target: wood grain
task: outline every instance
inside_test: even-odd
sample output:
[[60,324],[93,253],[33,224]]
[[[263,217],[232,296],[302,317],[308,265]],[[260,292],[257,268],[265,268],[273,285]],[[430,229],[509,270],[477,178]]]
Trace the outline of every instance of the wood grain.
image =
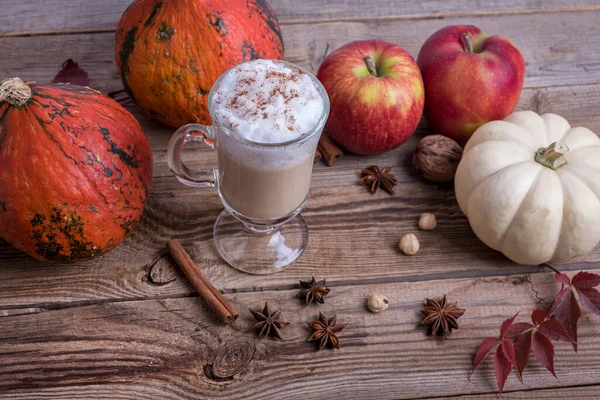
[[[412,140],[401,148],[374,158],[347,155],[333,167],[315,164],[310,200],[304,214],[310,229],[310,246],[299,262],[283,273],[267,277],[242,274],[221,262],[211,241],[213,223],[222,209],[218,196],[178,184],[166,166],[166,145],[173,130],[144,117],[131,102],[126,106],[139,119],[151,143],[156,162],[152,190],[142,222],[122,246],[102,258],[84,264],[48,265],[35,261],[0,240],[0,399],[280,399],[345,397],[352,399],[405,398],[497,398],[494,374],[489,360],[468,380],[472,355],[481,338],[497,335],[500,323],[521,309],[524,322],[540,297],[549,300],[559,288],[550,275],[536,267],[518,266],[487,248],[474,236],[456,204],[451,186],[424,182],[411,166],[411,154],[418,138],[430,132],[423,122]],[[514,40],[528,61],[525,88],[518,108],[560,113],[574,125],[585,125],[600,134],[600,70],[599,35],[600,5],[596,0],[467,0],[463,1],[365,0],[270,0],[282,23],[287,59],[315,71],[326,54],[352,40],[375,38],[397,43],[416,56],[425,38],[445,25],[469,23]],[[0,9],[0,78],[12,76],[49,83],[65,59],[75,58],[89,74],[92,86],[105,92],[121,88],[114,61],[114,28],[129,0],[2,0]],[[533,359],[522,386],[514,373],[508,378],[504,399],[598,398],[600,377],[600,318],[585,312],[580,324],[580,350],[576,354],[568,344],[556,344],[557,381]],[[232,327],[219,323],[163,249],[168,238],[180,239],[206,275],[243,314]],[[424,337],[424,330],[416,327],[424,298],[446,294],[469,311],[460,320],[461,327],[447,342]],[[316,318],[320,310],[350,325],[341,333],[342,350],[317,353],[313,344],[304,342],[310,333],[304,322]],[[283,331],[286,342],[260,341],[248,330],[254,322],[246,308],[260,309],[266,300],[293,323]],[[395,197],[382,193],[371,196],[358,185],[358,170],[371,164],[391,166],[400,183]],[[298,279],[326,278],[332,290],[323,306],[303,306],[297,297]],[[582,259],[558,267],[565,271],[600,271],[600,247]],[[416,257],[404,257],[397,251],[397,239],[409,232],[417,233],[423,247]],[[365,304],[368,294],[386,293],[392,305],[382,314],[369,314]],[[194,169],[215,164],[214,153],[184,153],[184,158]],[[425,211],[436,213],[439,228],[428,233],[417,230],[417,217]]]
[[[592,385],[591,386],[563,388],[534,390],[511,392],[503,392],[502,399],[514,399],[537,400],[545,400],[549,399],[556,400],[572,400],[579,399],[584,400],[597,399],[600,392],[600,386]],[[497,400],[499,398],[497,394],[486,394],[482,395],[472,395],[445,397],[440,397],[439,400],[478,400],[493,399]]]
[[[510,15],[406,21],[372,20],[339,23],[333,22],[306,24],[291,24],[282,27],[287,59],[315,72],[326,54],[351,41],[363,39],[380,39],[399,44],[416,57],[421,46],[428,36],[439,28],[453,24],[474,24],[491,33],[507,36],[520,48],[527,62],[525,87],[587,84],[600,82],[600,53],[589,50],[600,47],[600,37],[597,33],[597,22],[600,18],[600,11],[582,13],[574,12],[554,14]],[[105,92],[122,89],[115,65],[113,33],[65,35],[34,37],[0,37],[0,51],[11,56],[0,58],[0,77],[18,76],[25,80],[35,80],[39,82],[50,82],[66,59],[71,58],[78,62],[87,71],[90,78],[90,86]]]
[[[325,20],[358,19],[377,17],[410,19],[421,18],[441,18],[456,15],[462,15],[506,13],[557,12],[564,10],[587,10],[599,8],[595,0],[549,0],[542,2],[535,0],[508,0],[500,2],[493,0],[440,1],[378,0],[376,6],[369,0],[330,0],[326,1],[314,0],[295,1],[291,0],[271,0],[269,2],[276,12],[282,24],[306,21]],[[68,2],[63,0],[3,0],[3,13],[0,13],[0,34],[46,34],[59,31],[114,30],[123,12],[132,0],[81,0]]]
[[[496,390],[490,360],[468,380],[469,368],[476,345],[485,337],[496,336],[501,322],[521,309],[524,322],[537,301],[526,278],[522,276],[504,276],[490,279],[484,278],[334,287],[323,305],[304,306],[298,297],[296,288],[274,292],[228,294],[228,298],[241,310],[247,307],[258,309],[267,300],[272,309],[282,309],[285,319],[293,323],[282,331],[285,341],[255,340],[250,328],[254,320],[246,310],[234,325],[223,326],[199,298],[117,302],[3,318],[0,322],[0,397],[4,399],[56,397],[113,399],[138,398],[188,399],[195,398],[234,399],[296,398],[319,399],[335,396],[357,399],[398,398],[426,398],[438,395],[490,393]],[[514,373],[509,378],[506,391],[596,384],[600,379],[600,328],[599,317],[585,313],[580,326],[580,346],[578,354],[566,342],[556,345],[556,380],[534,360],[526,371],[524,387]],[[460,328],[446,341],[426,337],[424,329],[416,327],[424,299],[439,297],[444,294],[468,310],[460,320]],[[205,375],[205,366],[213,362],[220,349],[243,340],[255,342],[253,361],[237,375],[214,380]],[[337,314],[339,322],[349,324],[340,334],[342,350],[316,352],[315,344],[305,342],[310,332],[304,323],[315,318],[320,310],[327,315]],[[550,273],[532,276],[532,284],[542,298],[550,298],[559,288]],[[368,313],[365,305],[367,296],[374,293],[384,293],[390,298],[390,308],[381,314]]]
[[[300,279],[325,277],[332,283],[410,281],[530,272],[537,272],[537,267],[518,266],[486,247],[476,238],[456,204],[452,185],[440,185],[424,182],[411,166],[411,155],[418,136],[395,151],[376,157],[345,156],[335,167],[315,166],[309,203],[303,213],[310,230],[309,245],[303,257],[286,272],[266,278],[241,274],[221,261],[212,244],[212,227],[222,208],[216,192],[204,192],[179,184],[167,167],[165,150],[171,129],[160,126],[136,112],[151,141],[155,157],[153,186],[142,222],[127,241],[106,256],[87,263],[57,266],[42,264],[17,251],[4,242],[0,242],[0,310],[13,310],[21,308],[54,308],[115,299],[165,298],[193,295],[194,290],[173,265],[170,257],[164,257],[164,244],[170,237],[182,240],[209,279],[219,288],[229,291],[266,290],[286,287]],[[600,85],[525,90],[519,107],[544,112],[561,113],[575,125],[584,125],[600,133],[600,121],[596,115],[600,105]],[[371,195],[358,185],[358,171],[371,164],[390,165],[400,183],[394,197],[382,192]],[[397,247],[400,236],[412,232],[418,235],[422,248],[416,257],[401,256]],[[575,269],[600,267],[600,246],[578,262],[559,268]],[[430,232],[418,231],[417,218],[424,212],[434,212],[439,220],[437,229]],[[158,274],[159,268],[169,277],[166,282],[151,277]]]

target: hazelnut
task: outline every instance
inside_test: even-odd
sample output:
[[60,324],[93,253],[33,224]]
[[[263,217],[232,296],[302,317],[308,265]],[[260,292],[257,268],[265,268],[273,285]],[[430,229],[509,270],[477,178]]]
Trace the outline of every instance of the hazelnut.
[[370,311],[376,313],[381,312],[387,309],[389,304],[389,302],[386,296],[379,294],[375,294],[377,295],[371,295],[368,299],[368,307]]
[[433,230],[436,228],[437,224],[436,218],[434,214],[430,213],[424,213],[420,216],[418,225],[421,230]]
[[440,135],[429,135],[421,139],[417,144],[413,158],[413,163],[417,170],[421,172],[426,179],[440,183],[450,182],[454,180],[455,173],[462,156],[463,149],[453,140],[447,137]]
[[420,244],[417,238],[414,234],[408,234],[403,236],[399,244],[400,249],[405,255],[409,255],[411,256],[416,254],[419,250]]

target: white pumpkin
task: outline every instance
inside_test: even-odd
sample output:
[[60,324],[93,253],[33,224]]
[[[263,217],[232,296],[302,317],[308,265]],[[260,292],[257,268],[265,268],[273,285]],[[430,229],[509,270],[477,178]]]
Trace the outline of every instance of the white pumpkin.
[[533,265],[548,262],[562,262],[589,252],[600,242],[600,138],[590,130],[582,127],[571,128],[566,119],[554,114],[539,115],[529,110],[510,114],[505,120],[486,123],[475,132],[466,145],[455,178],[455,186],[457,201],[475,233],[485,244],[518,263]]

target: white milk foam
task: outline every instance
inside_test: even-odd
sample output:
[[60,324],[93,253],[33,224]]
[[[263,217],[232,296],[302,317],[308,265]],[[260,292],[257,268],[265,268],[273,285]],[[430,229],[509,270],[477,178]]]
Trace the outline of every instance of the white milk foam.
[[309,75],[285,63],[268,60],[256,60],[236,66],[225,75],[213,94],[212,107],[214,115],[220,124],[230,129],[243,138],[253,142],[274,144],[293,140],[308,132],[316,126],[323,113],[324,102],[318,87]]

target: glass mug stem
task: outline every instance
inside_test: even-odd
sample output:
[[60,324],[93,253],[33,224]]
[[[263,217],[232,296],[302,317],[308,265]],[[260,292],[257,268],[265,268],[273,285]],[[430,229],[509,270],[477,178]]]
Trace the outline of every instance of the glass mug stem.
[[199,142],[204,144],[210,149],[215,150],[215,138],[213,126],[209,126],[196,124],[188,124],[177,130],[170,140],[168,147],[167,159],[169,168],[180,182],[189,186],[201,188],[216,188],[218,184],[218,169],[207,170],[203,171],[195,171],[191,170],[185,165],[181,159],[181,153],[186,144],[190,142]]

